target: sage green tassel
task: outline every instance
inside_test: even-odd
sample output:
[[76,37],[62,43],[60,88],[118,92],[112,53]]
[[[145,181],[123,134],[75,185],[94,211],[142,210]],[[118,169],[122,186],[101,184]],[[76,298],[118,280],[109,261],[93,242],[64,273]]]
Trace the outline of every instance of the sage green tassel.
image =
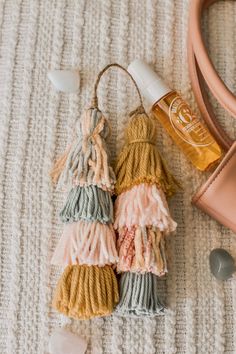
[[120,280],[120,301],[116,309],[116,314],[123,316],[146,316],[153,317],[157,315],[164,314],[165,307],[160,300],[158,296],[158,277],[151,273],[143,273],[145,274],[127,272],[122,274]]
[[89,185],[91,186],[83,187],[77,186],[72,189],[69,194],[65,205],[63,209],[60,214],[61,221],[66,223],[69,222],[73,222],[77,221],[81,219],[88,221],[98,221],[102,223],[108,223],[113,222],[113,206],[111,196],[109,192],[105,191],[94,185]]

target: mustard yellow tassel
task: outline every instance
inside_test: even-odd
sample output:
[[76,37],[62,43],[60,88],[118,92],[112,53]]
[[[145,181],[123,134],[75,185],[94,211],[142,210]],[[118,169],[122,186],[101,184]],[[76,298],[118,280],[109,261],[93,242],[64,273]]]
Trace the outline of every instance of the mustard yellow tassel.
[[111,314],[115,305],[118,303],[119,299],[117,279],[111,266],[107,265],[103,267],[82,265],[75,265],[73,266],[67,266],[58,282],[52,304],[55,309],[67,316],[77,319],[89,319],[98,316],[105,316]]
[[169,196],[171,196],[179,185],[175,178],[171,174],[168,170],[164,161],[161,157],[156,146],[157,133],[155,121],[151,118],[144,114],[136,112],[131,119],[126,131],[126,143],[118,158],[115,171],[117,178],[117,182],[115,187],[116,191],[116,194],[120,194],[136,185],[143,183],[156,184]]

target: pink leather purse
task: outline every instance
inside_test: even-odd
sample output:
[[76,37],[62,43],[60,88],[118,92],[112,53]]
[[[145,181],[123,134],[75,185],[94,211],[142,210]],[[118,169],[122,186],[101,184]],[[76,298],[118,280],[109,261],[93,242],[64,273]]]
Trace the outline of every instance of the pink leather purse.
[[213,95],[218,101],[232,116],[236,118],[236,98],[230,90],[226,86],[216,71],[207,53],[206,48],[201,35],[201,19],[203,10],[217,0],[192,0],[190,6],[188,41],[188,59],[190,76],[193,90],[202,115],[209,129],[219,143],[227,152],[224,158],[211,176],[207,181],[194,196],[192,201],[195,205],[214,218],[222,224],[236,232],[236,142],[231,139],[218,123],[208,99],[205,87],[205,83]]

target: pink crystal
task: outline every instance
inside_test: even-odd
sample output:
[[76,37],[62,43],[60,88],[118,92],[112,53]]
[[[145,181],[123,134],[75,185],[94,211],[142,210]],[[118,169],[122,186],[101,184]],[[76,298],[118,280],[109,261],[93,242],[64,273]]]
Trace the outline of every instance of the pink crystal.
[[49,342],[49,353],[52,354],[84,354],[87,348],[87,342],[81,337],[63,328],[58,328],[52,332]]

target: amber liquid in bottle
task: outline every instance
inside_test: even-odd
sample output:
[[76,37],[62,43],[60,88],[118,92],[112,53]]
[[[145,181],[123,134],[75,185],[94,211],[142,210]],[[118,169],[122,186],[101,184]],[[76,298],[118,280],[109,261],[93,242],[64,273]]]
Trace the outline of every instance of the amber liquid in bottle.
[[215,165],[216,162],[221,158],[222,152],[220,147],[208,130],[199,120],[186,103],[174,90],[166,95],[153,105],[151,111],[154,116],[161,124],[184,153],[189,160],[200,170],[203,171],[208,169]]

